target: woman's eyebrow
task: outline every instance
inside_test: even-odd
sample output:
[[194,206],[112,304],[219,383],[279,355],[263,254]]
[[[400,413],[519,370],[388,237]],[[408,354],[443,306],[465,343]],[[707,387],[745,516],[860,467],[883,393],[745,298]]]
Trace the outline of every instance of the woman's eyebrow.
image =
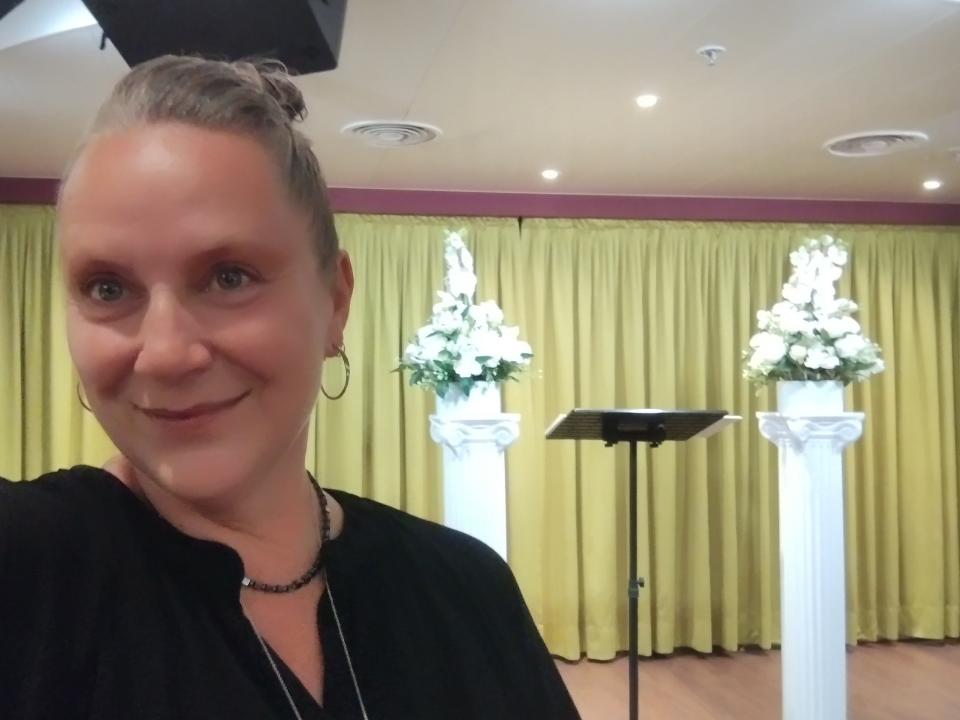
[[222,239],[192,255],[187,262],[192,266],[203,266],[221,258],[240,256],[273,257],[276,253],[276,249],[269,245],[237,237],[230,237]]
[[128,269],[126,265],[113,259],[88,255],[75,260],[69,258],[66,264],[68,274],[72,276],[84,276],[96,273],[115,273],[122,274]]

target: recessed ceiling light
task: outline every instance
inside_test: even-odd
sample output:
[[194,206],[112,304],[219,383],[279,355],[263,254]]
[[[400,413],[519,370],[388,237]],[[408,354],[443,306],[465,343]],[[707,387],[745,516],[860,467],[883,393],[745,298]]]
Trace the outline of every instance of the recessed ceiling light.
[[546,180],[556,180],[559,176],[559,171],[555,169],[546,169],[541,172],[541,176]]
[[941,188],[943,183],[937,179],[928,179],[923,182],[924,189],[929,190],[937,190]]
[[640,108],[647,109],[654,107],[659,102],[659,97],[654,94],[642,94],[636,98],[636,103]]

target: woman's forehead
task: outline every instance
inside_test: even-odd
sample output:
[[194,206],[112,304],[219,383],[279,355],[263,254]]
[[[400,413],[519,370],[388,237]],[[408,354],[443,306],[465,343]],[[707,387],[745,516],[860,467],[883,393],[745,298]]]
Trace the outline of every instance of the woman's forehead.
[[254,242],[269,235],[280,241],[284,235],[307,233],[306,217],[290,203],[269,156],[254,140],[231,133],[204,130],[182,125],[154,125],[135,128],[97,138],[81,155],[65,185],[60,202],[60,229],[65,252],[75,249],[104,250],[123,244],[155,243],[197,245],[201,253],[213,244]]
[[267,152],[254,139],[237,134],[170,123],[140,126],[94,138],[79,157],[64,187],[62,202],[64,209],[109,207],[118,208],[136,204],[143,210],[169,203],[193,204],[234,202],[246,205],[264,206],[283,198],[284,193],[278,173]]

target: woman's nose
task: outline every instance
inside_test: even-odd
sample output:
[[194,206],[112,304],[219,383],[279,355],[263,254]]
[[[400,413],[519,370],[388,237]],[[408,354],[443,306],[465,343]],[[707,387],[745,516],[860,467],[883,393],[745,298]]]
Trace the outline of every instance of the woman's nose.
[[204,340],[203,329],[190,312],[172,292],[158,291],[151,297],[140,326],[140,347],[134,370],[141,374],[164,380],[176,380],[209,365],[211,356]]

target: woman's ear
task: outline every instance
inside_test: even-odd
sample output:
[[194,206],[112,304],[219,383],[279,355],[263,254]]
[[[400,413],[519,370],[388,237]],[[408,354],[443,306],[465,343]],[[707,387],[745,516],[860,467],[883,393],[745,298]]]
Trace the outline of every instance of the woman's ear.
[[348,319],[354,286],[354,275],[351,261],[346,251],[340,250],[337,255],[330,279],[330,291],[332,302],[332,315],[327,338],[328,343],[327,352],[328,357],[336,356],[340,347],[344,345],[344,330]]

